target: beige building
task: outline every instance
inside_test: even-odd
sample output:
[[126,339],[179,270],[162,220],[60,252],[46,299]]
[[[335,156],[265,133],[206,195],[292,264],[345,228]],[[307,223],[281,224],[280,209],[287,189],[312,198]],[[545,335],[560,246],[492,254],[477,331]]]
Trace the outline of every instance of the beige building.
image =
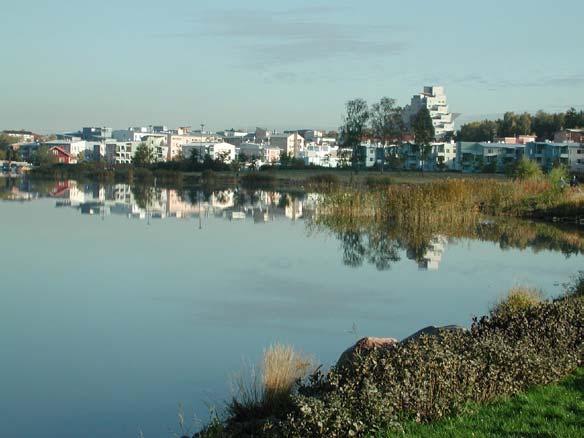
[[291,134],[275,134],[271,136],[270,141],[270,145],[272,148],[276,147],[280,149],[280,151],[285,153],[290,156],[296,158],[300,158],[302,153],[304,150],[304,138],[297,133],[293,133]]

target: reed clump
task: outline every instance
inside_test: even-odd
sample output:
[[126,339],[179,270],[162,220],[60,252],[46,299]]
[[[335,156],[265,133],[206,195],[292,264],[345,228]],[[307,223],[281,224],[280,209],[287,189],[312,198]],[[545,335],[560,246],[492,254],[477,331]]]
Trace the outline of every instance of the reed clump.
[[493,308],[491,311],[491,315],[499,315],[512,314],[519,311],[522,311],[541,304],[543,300],[543,292],[538,289],[526,286],[518,286],[511,288],[506,297],[502,298]]
[[258,368],[251,366],[246,375],[240,375],[235,378],[235,395],[228,404],[227,409],[231,422],[242,423],[260,418],[265,418],[287,409],[299,382],[315,370],[315,362],[313,358],[297,351],[291,346],[280,344],[275,344],[264,350],[261,364]]

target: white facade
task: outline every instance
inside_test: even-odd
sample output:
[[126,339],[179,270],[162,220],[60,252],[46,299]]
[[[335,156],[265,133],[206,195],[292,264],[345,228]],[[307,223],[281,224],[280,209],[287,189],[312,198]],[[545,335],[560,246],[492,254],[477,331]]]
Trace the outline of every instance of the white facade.
[[131,163],[137,148],[140,142],[108,142],[106,145],[105,157],[108,164],[129,164]]
[[328,167],[338,167],[338,160],[337,155],[338,147],[334,147],[326,145],[318,145],[314,143],[306,145],[303,153],[303,157],[306,164],[310,165]]
[[196,143],[191,143],[182,145],[182,151],[183,157],[188,158],[192,156],[193,151],[197,151],[200,162],[208,155],[214,160],[220,159],[223,156],[225,164],[235,160],[236,155],[235,146],[224,142],[198,142]]
[[448,107],[447,100],[443,87],[439,86],[426,86],[422,93],[417,94],[412,97],[410,105],[406,106],[404,113],[405,122],[409,124],[414,116],[425,106],[428,110],[434,126],[436,139],[441,140],[449,133],[454,133],[454,118]]
[[292,157],[297,158],[301,158],[301,155],[304,149],[304,138],[297,133],[290,134],[275,134],[270,137],[270,145],[273,147],[277,147],[283,152]]
[[570,166],[570,170],[574,172],[580,173],[584,173],[584,144],[580,144],[579,146],[572,146],[568,148],[568,159]]

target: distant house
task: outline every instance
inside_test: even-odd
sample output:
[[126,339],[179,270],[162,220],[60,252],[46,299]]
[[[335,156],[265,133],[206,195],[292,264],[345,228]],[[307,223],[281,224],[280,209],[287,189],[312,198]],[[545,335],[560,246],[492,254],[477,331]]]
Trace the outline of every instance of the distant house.
[[73,164],[77,163],[77,158],[66,151],[62,148],[58,146],[52,146],[48,151],[50,155],[54,158],[57,163],[68,164]]

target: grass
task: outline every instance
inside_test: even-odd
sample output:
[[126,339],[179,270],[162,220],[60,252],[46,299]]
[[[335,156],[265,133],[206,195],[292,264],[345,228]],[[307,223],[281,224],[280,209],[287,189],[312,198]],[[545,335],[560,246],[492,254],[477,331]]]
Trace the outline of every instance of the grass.
[[438,438],[455,437],[500,437],[504,436],[515,437],[583,437],[584,425],[584,368],[580,368],[569,378],[557,384],[538,387],[519,395],[484,406],[468,406],[466,414],[430,424],[406,423],[403,433],[390,431],[377,435],[379,437],[434,437]]
[[230,417],[237,421],[260,418],[267,413],[285,409],[298,381],[303,379],[315,369],[314,360],[293,349],[293,347],[276,343],[265,350],[258,373],[257,368],[252,366],[245,374],[240,374],[234,379],[235,395],[227,407]]
[[517,286],[512,288],[511,288],[506,297],[502,298],[494,307],[491,311],[492,314],[497,314],[512,313],[532,307],[541,304],[543,300],[543,293],[541,290],[525,286]]

